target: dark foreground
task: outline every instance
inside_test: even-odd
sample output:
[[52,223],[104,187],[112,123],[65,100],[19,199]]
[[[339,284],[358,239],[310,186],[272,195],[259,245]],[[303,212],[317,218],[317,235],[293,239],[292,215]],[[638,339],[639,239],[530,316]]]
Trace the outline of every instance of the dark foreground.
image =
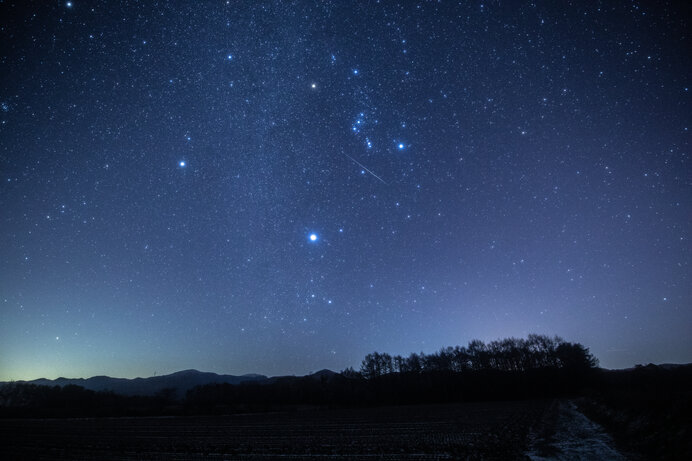
[[88,460],[187,460],[208,459],[231,460],[266,459],[391,459],[431,460],[436,459],[524,459],[530,431],[538,425],[552,404],[548,401],[520,401],[516,402],[493,402],[355,409],[307,410],[273,413],[207,417],[44,419],[0,419],[0,459]]

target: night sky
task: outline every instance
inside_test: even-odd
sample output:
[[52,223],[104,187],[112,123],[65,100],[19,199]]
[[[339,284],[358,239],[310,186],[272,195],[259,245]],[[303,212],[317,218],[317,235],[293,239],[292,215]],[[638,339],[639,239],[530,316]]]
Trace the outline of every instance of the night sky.
[[641,363],[692,362],[692,197],[689,5],[665,2],[333,1],[125,2],[68,1],[0,3],[0,380],[108,375],[124,377],[149,376],[191,368],[222,373],[303,374],[325,368],[357,367],[364,355],[373,351],[403,354],[533,333],[556,335],[585,345],[610,369]]

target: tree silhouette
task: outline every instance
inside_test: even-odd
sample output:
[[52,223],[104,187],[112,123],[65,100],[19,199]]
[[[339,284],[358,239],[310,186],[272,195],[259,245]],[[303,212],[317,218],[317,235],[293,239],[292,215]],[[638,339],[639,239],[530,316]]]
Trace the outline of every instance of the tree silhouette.
[[556,357],[559,361],[561,367],[573,370],[585,370],[598,366],[598,360],[591,354],[587,348],[580,344],[576,343],[562,343],[557,348],[555,352]]
[[374,352],[365,356],[361,364],[361,374],[368,379],[394,372],[393,360],[390,354]]
[[360,373],[367,380],[391,373],[456,372],[492,370],[511,372],[521,372],[534,369],[552,368],[561,369],[584,370],[596,367],[598,362],[585,346],[577,343],[569,343],[556,336],[552,338],[544,335],[530,334],[527,339],[517,338],[507,338],[486,343],[480,340],[471,340],[467,347],[446,347],[432,354],[414,353],[405,358],[398,355],[393,357],[385,353],[374,352],[367,355],[362,361]]

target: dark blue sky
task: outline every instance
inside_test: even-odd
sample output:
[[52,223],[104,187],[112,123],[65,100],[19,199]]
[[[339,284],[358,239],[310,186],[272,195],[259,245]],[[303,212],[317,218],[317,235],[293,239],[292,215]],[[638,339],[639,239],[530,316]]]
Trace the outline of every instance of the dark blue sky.
[[0,120],[0,380],[90,375],[147,376],[191,368],[227,373],[302,374],[322,368],[343,369],[373,350],[401,354],[531,333],[554,334],[587,345],[606,367],[627,367],[642,362],[692,362],[692,283],[691,279],[692,171],[690,164],[690,7],[680,2],[306,2],[74,2],[1,3]]

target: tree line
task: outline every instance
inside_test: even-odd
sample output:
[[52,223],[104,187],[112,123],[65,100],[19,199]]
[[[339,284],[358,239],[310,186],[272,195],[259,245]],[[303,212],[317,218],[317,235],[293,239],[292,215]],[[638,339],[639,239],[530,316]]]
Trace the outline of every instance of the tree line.
[[375,352],[369,354],[363,359],[359,373],[350,367],[342,372],[345,376],[355,377],[360,376],[370,379],[392,373],[415,373],[449,371],[458,372],[489,370],[519,372],[543,368],[582,370],[597,367],[598,361],[582,344],[566,342],[561,337],[532,334],[525,338],[508,338],[485,343],[479,340],[472,340],[466,347],[460,346],[444,348],[433,354],[413,353],[406,357]]

